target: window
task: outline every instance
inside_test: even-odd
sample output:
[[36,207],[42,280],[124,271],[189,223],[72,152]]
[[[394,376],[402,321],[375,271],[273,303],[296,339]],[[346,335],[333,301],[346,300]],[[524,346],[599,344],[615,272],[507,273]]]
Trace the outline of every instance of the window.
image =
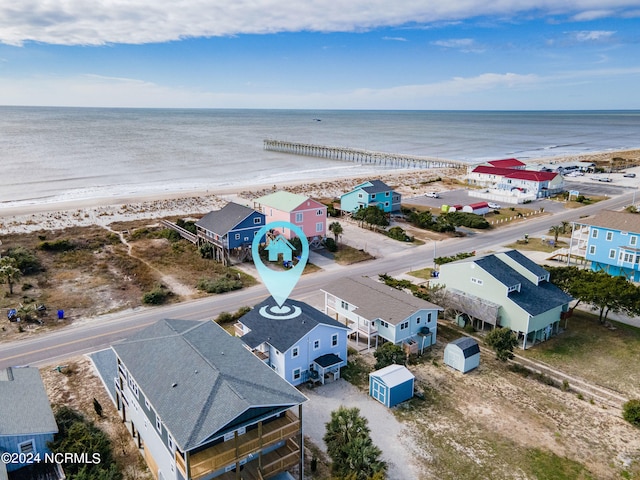
[[609,231],[607,231],[606,234],[606,241],[611,241],[613,238],[613,232]]
[[400,329],[403,330],[408,328],[409,324],[408,320],[407,322],[403,322],[400,326]]
[[139,390],[137,384],[131,375],[130,377],[129,375],[128,383],[131,390],[138,399],[139,397]]
[[173,452],[174,450],[175,444],[173,439],[171,435],[169,433],[168,436],[168,446],[170,451]]
[[316,213],[317,216],[322,216],[323,214],[323,209],[318,209]]
[[256,224],[261,224],[261,219],[260,217],[256,217],[253,219],[253,223]]
[[385,207],[388,207],[389,206],[389,202],[385,202]]
[[314,340],[313,345],[313,349],[316,350],[320,348],[320,340],[318,339],[319,340]]
[[418,316],[416,319],[416,324],[420,324],[421,320],[420,316],[419,318]]
[[349,304],[347,302],[343,301],[341,301],[341,308],[347,310],[348,310]]
[[390,196],[390,192],[385,192],[385,196],[388,197]]
[[632,263],[634,259],[634,254],[629,253],[625,253],[623,262],[624,261],[626,263]]
[[160,418],[156,412],[156,428],[160,433],[162,430],[162,422]]
[[237,233],[235,235],[235,240],[239,240],[240,239],[240,235],[241,234]]
[[146,409],[149,410],[151,409],[149,402],[147,398],[145,398],[145,403],[144,401]]
[[331,338],[331,343],[333,347],[337,346],[338,344],[338,334],[333,334]]
[[595,255],[596,251],[596,247],[595,245],[591,245],[589,248],[589,254],[591,255]]
[[476,277],[471,277],[471,282],[478,285],[483,285],[483,280],[475,278]]
[[615,259],[616,255],[616,250],[614,249],[610,249],[609,254],[609,259]]
[[384,321],[380,321],[380,323],[383,327],[388,328],[389,326],[389,324],[388,323]]
[[29,454],[34,452],[35,450],[34,440],[28,440],[28,441],[18,444],[18,447],[19,453],[25,454]]
[[594,238],[598,238],[598,230],[596,229],[592,229],[591,233],[591,237]]
[[295,222],[298,223],[302,223],[303,221],[303,213],[301,212],[297,212],[295,216]]
[[430,311],[427,315],[427,322],[431,322],[432,318],[432,314]]
[[631,236],[630,239],[630,245],[633,246],[637,245],[637,236]]
[[316,232],[323,232],[324,230],[324,224],[323,222],[319,222],[317,223],[316,224]]
[[299,380],[301,376],[301,369],[299,368],[297,368],[293,370],[293,380]]
[[363,196],[362,192],[361,194],[360,192],[358,195],[358,198],[362,198]]
[[299,348],[300,347],[296,346],[292,348],[292,358],[294,358],[298,357],[299,353]]

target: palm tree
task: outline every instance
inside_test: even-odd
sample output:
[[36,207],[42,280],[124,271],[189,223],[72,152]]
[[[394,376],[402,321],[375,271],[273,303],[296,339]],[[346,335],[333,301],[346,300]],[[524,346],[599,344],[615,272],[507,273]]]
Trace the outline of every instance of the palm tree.
[[13,286],[15,282],[19,280],[22,274],[20,270],[16,267],[17,263],[13,257],[4,257],[0,258],[0,280],[6,282],[9,286],[9,290],[10,294],[13,294]]
[[343,232],[343,228],[342,226],[339,222],[335,221],[330,224],[328,228],[334,235],[336,243],[338,243],[338,239],[339,237]]
[[563,229],[562,225],[555,225],[557,226],[552,226],[550,229],[550,234],[551,232],[554,236],[554,243],[557,244],[559,235],[562,233],[563,233]]

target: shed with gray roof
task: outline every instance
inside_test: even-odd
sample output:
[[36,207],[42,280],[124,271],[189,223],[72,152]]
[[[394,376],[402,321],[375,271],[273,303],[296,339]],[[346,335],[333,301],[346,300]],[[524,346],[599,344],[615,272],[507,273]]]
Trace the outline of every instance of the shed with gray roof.
[[463,373],[465,373],[478,367],[480,362],[480,351],[478,343],[474,338],[468,337],[462,337],[447,344],[444,353],[444,363],[449,366]]

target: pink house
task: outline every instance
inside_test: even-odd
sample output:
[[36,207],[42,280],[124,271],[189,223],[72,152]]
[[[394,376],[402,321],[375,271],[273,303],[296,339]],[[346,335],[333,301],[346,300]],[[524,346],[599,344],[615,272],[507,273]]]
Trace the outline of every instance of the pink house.
[[[301,228],[311,243],[318,243],[325,237],[326,233],[327,206],[305,196],[283,191],[279,191],[272,194],[267,195],[254,200],[254,208],[265,215],[267,224],[276,221],[287,221]],[[290,230],[284,230],[283,235],[288,239],[294,236]]]

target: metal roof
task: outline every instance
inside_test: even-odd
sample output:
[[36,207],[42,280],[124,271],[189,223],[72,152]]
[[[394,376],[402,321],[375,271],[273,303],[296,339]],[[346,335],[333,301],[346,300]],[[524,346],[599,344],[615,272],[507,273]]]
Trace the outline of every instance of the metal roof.
[[430,302],[421,299],[407,293],[391,287],[367,277],[345,277],[325,286],[322,290],[335,296],[357,307],[355,313],[368,320],[379,318],[391,324],[396,325],[421,309],[442,310],[442,308]]
[[405,366],[393,364],[369,374],[372,377],[380,379],[386,386],[391,388],[395,386],[403,384],[408,381],[414,380],[415,377]]
[[474,339],[470,337],[461,337],[449,343],[449,345],[454,345],[458,347],[462,351],[464,358],[468,358],[476,354],[480,353],[478,342]]
[[32,435],[58,433],[58,428],[44,386],[39,370],[32,367],[10,367],[0,370],[0,435],[4,436],[15,435]]
[[153,324],[124,341],[112,347],[161,419],[181,450],[190,450],[201,444],[238,427],[243,419],[254,419],[263,414],[270,415],[304,402],[306,398],[286,381],[244,347],[240,339],[231,336],[218,325],[211,321],[195,321],[166,319]]
[[310,199],[309,197],[284,191],[279,191],[274,193],[263,196],[255,200],[255,203],[265,206],[271,207],[284,212],[291,212],[301,205],[301,204]]
[[238,321],[252,330],[241,337],[242,341],[252,348],[254,348],[263,343],[268,343],[281,352],[285,352],[299,341],[319,324],[347,330],[346,326],[318,310],[303,302],[287,299],[285,305],[298,306],[302,310],[299,316],[289,319],[272,319],[263,317],[259,311],[263,307],[276,305],[275,299],[269,297],[241,317]]

